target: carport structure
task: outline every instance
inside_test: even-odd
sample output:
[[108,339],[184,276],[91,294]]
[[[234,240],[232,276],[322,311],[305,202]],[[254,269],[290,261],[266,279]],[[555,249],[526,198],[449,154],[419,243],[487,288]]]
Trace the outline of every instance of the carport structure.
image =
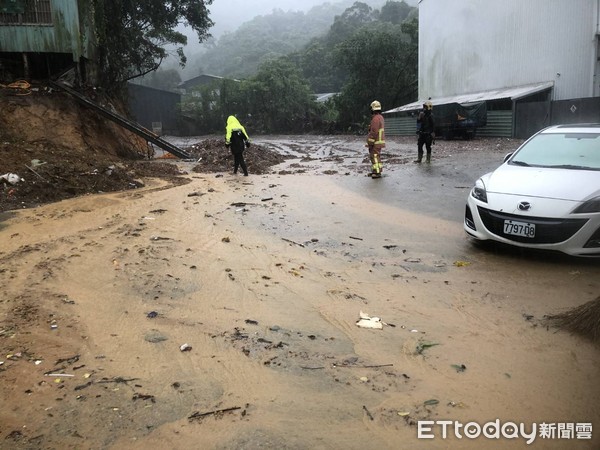
[[[485,101],[487,109],[487,122],[484,127],[478,128],[477,134],[482,136],[505,137],[514,137],[516,133],[516,112],[518,104],[532,102],[550,102],[554,82],[550,81],[515,87],[442,97],[429,99],[434,105],[433,111],[435,116],[436,108],[445,105],[458,104],[467,108]],[[416,117],[427,98],[398,107],[383,112],[386,122],[386,135],[413,135],[416,131]]]

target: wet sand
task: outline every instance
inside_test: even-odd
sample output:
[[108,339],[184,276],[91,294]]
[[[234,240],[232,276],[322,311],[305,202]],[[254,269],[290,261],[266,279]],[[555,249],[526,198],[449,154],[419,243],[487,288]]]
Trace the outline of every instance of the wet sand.
[[[190,174],[190,184],[170,188],[155,180],[140,191],[85,197],[3,216],[0,223],[2,271],[1,373],[0,448],[145,448],[151,445],[174,449],[503,448],[591,449],[600,447],[600,349],[581,338],[540,326],[541,317],[593,300],[600,291],[600,265],[595,261],[474,247],[462,230],[462,209],[472,173],[492,164],[502,155],[481,155],[465,161],[446,154],[429,168],[408,164],[413,149],[398,147],[381,180],[366,178],[362,146],[335,138],[326,145],[316,140],[271,143],[298,157],[281,168],[281,174],[245,177],[228,174]],[[522,439],[443,439],[438,428],[433,439],[417,439],[418,420],[495,421],[520,423],[594,423],[593,439],[539,439],[530,447]],[[357,327],[360,311],[380,318],[387,324],[380,330]]]

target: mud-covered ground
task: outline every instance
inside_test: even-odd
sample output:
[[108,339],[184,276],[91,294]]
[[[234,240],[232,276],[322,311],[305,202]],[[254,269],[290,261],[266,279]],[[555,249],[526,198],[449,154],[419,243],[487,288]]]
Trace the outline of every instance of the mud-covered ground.
[[[175,184],[189,182],[184,176],[186,172],[205,173],[229,172],[233,167],[233,157],[225,147],[223,136],[213,136],[182,138],[167,138],[194,157],[183,169],[171,155],[81,106],[67,95],[40,84],[26,90],[27,95],[21,90],[0,87],[0,176],[13,173],[25,181],[14,184],[0,181],[0,212],[32,207],[84,195],[138,189],[144,185],[144,178],[158,177]],[[353,173],[365,171],[362,164],[358,167],[355,158],[345,161],[348,156],[357,156],[346,143],[364,142],[364,137],[346,136],[338,140],[315,136],[302,137],[302,141],[314,146],[309,150],[301,143],[294,142],[294,136],[272,136],[263,138],[252,136],[254,143],[245,153],[249,171],[254,174],[265,174],[273,172],[273,167],[288,158],[299,158],[300,162],[285,169],[289,174],[305,172],[304,164],[316,159],[323,166],[327,165],[326,174],[334,175],[348,170]],[[466,152],[479,152],[483,143],[477,141],[448,141],[436,149],[439,157]],[[389,166],[412,162],[413,155],[398,155],[392,146],[383,153]],[[514,150],[519,141],[508,139],[486,140],[485,145],[506,152]],[[396,138],[397,143],[413,144],[413,137]]]
[[[139,147],[137,159],[88,147],[84,122],[70,138],[81,150],[62,157],[57,142],[67,134],[50,131],[37,140],[5,139],[1,152],[16,174],[24,163],[61,189],[72,184],[83,189],[50,199],[20,197],[20,203],[5,203],[0,223],[0,449],[141,449],[150,446],[178,449],[206,448],[223,449],[505,448],[595,449],[599,447],[600,399],[600,348],[583,338],[544,326],[543,315],[572,308],[599,296],[600,265],[595,261],[472,245],[461,228],[464,199],[477,176],[498,164],[520,142],[502,139],[437,142],[432,165],[414,165],[415,139],[390,137],[383,156],[384,178],[371,180],[362,136],[255,136],[246,154],[251,176],[231,175],[231,160],[219,137],[170,139],[183,148],[197,151],[192,161],[147,157],[146,151],[161,156],[157,150]],[[424,420],[523,423],[529,433],[535,424],[563,424],[567,432],[547,439],[538,434],[530,447],[523,436],[507,439],[442,437],[440,426],[433,429],[434,439],[418,439],[418,422]],[[2,189],[3,197],[21,195],[36,174],[25,167],[25,182]],[[357,327],[361,313],[382,318],[382,330]],[[8,147],[15,145],[28,157],[18,161]],[[16,108],[12,115],[24,118],[24,111]],[[581,438],[592,428],[591,440]],[[137,164],[149,172],[135,172]]]

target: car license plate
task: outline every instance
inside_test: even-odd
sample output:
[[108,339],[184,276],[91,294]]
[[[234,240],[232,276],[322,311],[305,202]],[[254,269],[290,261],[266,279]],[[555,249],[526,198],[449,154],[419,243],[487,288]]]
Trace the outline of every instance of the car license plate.
[[531,238],[535,238],[535,224],[509,220],[504,220],[504,233],[506,234],[519,236]]

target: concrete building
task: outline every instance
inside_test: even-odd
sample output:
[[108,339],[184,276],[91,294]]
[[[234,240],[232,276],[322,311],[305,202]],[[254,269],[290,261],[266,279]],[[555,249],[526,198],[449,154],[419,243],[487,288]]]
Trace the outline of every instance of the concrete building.
[[[514,136],[522,133],[527,134],[553,121],[552,115],[564,121],[600,121],[600,0],[419,0],[419,101],[386,111],[391,120],[387,121],[399,132],[408,126],[414,133],[414,122],[410,114],[430,98],[434,105],[453,103],[467,104],[486,100],[488,108],[488,123],[478,133],[499,136]],[[533,112],[550,117],[545,121],[540,118],[532,118]],[[521,127],[527,118],[531,126]],[[531,109],[522,105],[538,103]]]

